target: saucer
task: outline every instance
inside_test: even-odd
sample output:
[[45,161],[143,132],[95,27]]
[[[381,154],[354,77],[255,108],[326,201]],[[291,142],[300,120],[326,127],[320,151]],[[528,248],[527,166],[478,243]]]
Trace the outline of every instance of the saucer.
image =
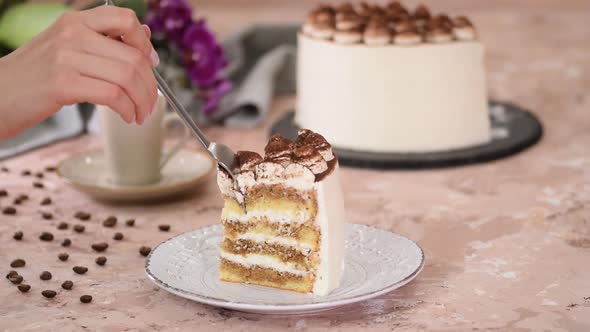
[[178,195],[196,189],[215,169],[215,162],[206,152],[196,150],[184,149],[174,155],[162,170],[161,180],[152,184],[128,186],[115,184],[110,180],[106,170],[106,163],[103,151],[90,151],[71,156],[58,165],[58,174],[77,189],[98,199],[125,202],[158,199],[174,195]]
[[205,304],[241,311],[263,314],[277,314],[286,315],[310,313],[328,310],[349,304],[356,303],[379,296],[403,286],[415,278],[424,267],[424,254],[420,246],[413,241],[402,236],[388,231],[360,224],[347,224],[345,229],[346,233],[344,270],[340,286],[325,296],[317,296],[252,285],[224,282],[219,280],[219,247],[223,234],[222,225],[216,225],[200,228],[174,237],[162,243],[152,251],[147,260],[145,269],[148,276],[156,285],[175,295]]

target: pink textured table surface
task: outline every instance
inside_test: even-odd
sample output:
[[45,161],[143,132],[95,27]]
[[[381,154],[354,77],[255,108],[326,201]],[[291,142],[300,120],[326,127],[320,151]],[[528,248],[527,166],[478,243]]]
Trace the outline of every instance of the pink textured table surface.
[[[77,331],[155,331],[240,330],[273,331],[280,329],[320,331],[331,329],[345,331],[436,330],[513,330],[590,331],[590,100],[590,4],[585,1],[552,2],[548,1],[489,2],[445,1],[436,3],[436,9],[447,8],[472,15],[486,44],[489,91],[493,98],[512,101],[533,110],[545,124],[546,133],[540,144],[514,157],[483,165],[428,171],[377,171],[346,168],[341,172],[349,222],[369,224],[394,231],[417,241],[425,249],[427,260],[423,273],[412,283],[383,297],[313,316],[271,317],[235,312],[197,304],[156,289],[143,274],[144,259],[137,251],[141,245],[154,246],[168,237],[200,226],[217,223],[222,203],[213,177],[189,197],[176,201],[142,205],[110,205],[95,201],[74,190],[52,173],[44,175],[44,190],[32,188],[33,178],[19,175],[23,169],[40,170],[74,153],[101,146],[97,138],[85,137],[63,142],[0,163],[10,169],[10,173],[0,172],[0,189],[7,189],[12,197],[0,198],[0,206],[7,206],[19,193],[26,193],[32,198],[18,207],[17,216],[0,215],[0,271],[4,276],[12,259],[20,256],[28,261],[22,273],[33,289],[24,295],[3,278],[0,287],[0,330]],[[285,17],[294,21],[302,17],[308,4],[255,1],[248,9],[233,3],[207,1],[198,7],[222,35],[253,21],[284,21]],[[293,106],[294,98],[276,99],[273,114],[262,129],[248,130],[208,129],[212,139],[225,141],[236,149],[262,149],[272,119]],[[107,266],[96,266],[90,242],[109,241]],[[76,282],[73,291],[58,291],[57,297],[49,301],[40,295],[41,289],[57,289],[65,278]],[[119,223],[113,230],[99,224],[108,215],[138,220],[133,229]],[[80,234],[55,229],[61,221],[84,224],[87,232]],[[81,223],[72,217],[77,210],[91,211],[93,220]],[[72,265],[87,265],[91,270],[84,276],[72,274]],[[38,240],[41,231],[51,231],[57,239],[49,243]],[[52,281],[40,281],[37,275],[47,269],[55,275]],[[73,246],[65,250],[58,243],[66,236],[73,239]],[[81,294],[93,294],[92,304],[81,304],[78,299]],[[117,242],[110,239],[116,230],[125,233],[125,240]],[[38,201],[47,196],[54,198],[51,206],[40,206]],[[160,232],[156,226],[163,223],[173,225],[169,233]],[[57,253],[64,251],[70,254],[69,262],[58,261]],[[54,220],[42,220],[40,211],[52,211]],[[14,231],[24,231],[23,242],[12,240]]]

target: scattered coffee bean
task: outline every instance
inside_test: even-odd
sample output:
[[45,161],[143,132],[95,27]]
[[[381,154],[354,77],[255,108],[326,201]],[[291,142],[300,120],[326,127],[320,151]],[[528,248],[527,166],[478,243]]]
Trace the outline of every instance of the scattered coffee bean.
[[67,238],[63,240],[61,244],[64,247],[69,247],[71,244],[71,240],[68,238]]
[[13,200],[13,204],[16,205],[21,205],[23,201],[24,200],[18,199],[20,198],[16,198]]
[[104,227],[108,227],[110,228],[115,226],[117,222],[117,218],[113,216],[110,216],[104,220],[102,224],[103,224]]
[[42,218],[46,220],[50,220],[53,219],[53,214],[49,212],[42,212],[41,215],[42,213]]
[[54,237],[52,233],[48,232],[41,232],[43,233],[39,236],[40,240],[45,241],[53,241]]
[[2,213],[6,215],[15,215],[17,212],[16,208],[11,206],[10,206],[3,208]]
[[35,173],[35,176],[40,179],[41,179],[45,176],[44,175],[42,172],[39,172]]
[[33,182],[33,187],[41,189],[44,188],[44,184],[40,182]]
[[18,259],[13,260],[10,265],[11,267],[16,268],[24,267],[26,264],[25,260],[23,259],[18,258]]
[[74,217],[80,220],[81,220],[85,221],[90,219],[92,215],[86,212],[79,211],[75,213]]
[[92,296],[90,295],[83,295],[80,297],[80,301],[83,303],[90,303],[92,300]]
[[88,270],[88,268],[87,267],[79,266],[74,266],[73,269],[74,272],[78,274],[85,274]]
[[29,176],[31,175],[31,171],[29,170],[23,170],[21,173],[22,176]]
[[0,170],[3,172],[8,173],[9,171],[10,170],[6,167],[1,167]]
[[22,283],[22,282],[24,278],[20,275],[16,274],[18,275],[14,275],[8,278],[10,282],[12,282],[14,284],[18,284]]
[[127,226],[132,227],[135,225],[135,219],[130,219],[125,222]]
[[48,271],[43,271],[40,275],[40,279],[43,280],[48,281],[46,280],[51,280],[52,276],[52,274]]
[[96,264],[101,265],[99,266],[104,266],[106,264],[107,260],[108,259],[104,256],[100,256],[95,259]]
[[116,232],[113,237],[113,239],[119,241],[123,239],[124,237],[124,235],[120,232]]
[[56,291],[50,290],[44,290],[41,292],[44,297],[49,298],[53,298],[57,295]]
[[24,235],[22,231],[18,231],[14,233],[13,238],[18,241],[22,240],[23,239],[23,235]]
[[6,190],[2,189],[1,191],[0,189],[0,197],[3,197],[8,196],[8,192]]
[[21,194],[17,196],[17,199],[22,200],[20,201],[25,201],[29,199],[29,196],[26,194]]
[[23,293],[25,293],[29,291],[31,287],[30,285],[26,284],[21,284],[16,287]]
[[63,289],[70,290],[72,289],[74,285],[72,281],[71,280],[67,280],[63,282],[61,286]]
[[170,225],[164,224],[162,224],[158,226],[159,230],[161,231],[168,232],[170,229]]
[[43,199],[40,203],[42,205],[50,205],[52,202],[51,198],[47,197]]
[[56,167],[52,166],[46,166],[45,169],[45,171],[50,172],[54,172],[56,171]]
[[139,250],[139,251],[142,256],[146,256],[147,257],[151,251],[151,248],[146,246],[142,246]]
[[86,226],[77,224],[73,226],[73,230],[78,233],[83,233],[85,231],[85,227]]
[[8,274],[7,272],[6,278],[8,279],[12,276],[18,275],[18,272],[13,270],[11,270],[11,272],[10,270]]
[[103,242],[99,243],[96,243],[91,245],[91,248],[96,251],[98,252],[102,252],[106,250],[107,249],[109,245],[107,243]]
[[58,259],[61,261],[67,261],[69,257],[69,254],[65,253],[61,253],[58,255]]
[[57,229],[61,230],[65,230],[69,228],[69,224],[65,222],[60,222],[57,227]]

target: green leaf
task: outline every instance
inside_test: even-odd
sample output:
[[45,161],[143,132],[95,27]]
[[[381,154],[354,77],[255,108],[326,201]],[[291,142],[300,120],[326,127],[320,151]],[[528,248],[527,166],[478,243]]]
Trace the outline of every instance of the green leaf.
[[72,9],[64,5],[60,4],[34,3],[22,3],[8,8],[0,18],[0,44],[4,44],[7,48],[15,49],[19,47],[48,27],[64,13]]

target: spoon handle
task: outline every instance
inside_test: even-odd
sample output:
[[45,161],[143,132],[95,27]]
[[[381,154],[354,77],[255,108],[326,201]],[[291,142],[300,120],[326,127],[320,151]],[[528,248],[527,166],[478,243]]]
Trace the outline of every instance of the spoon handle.
[[200,141],[207,150],[210,146],[210,142],[196,124],[188,112],[184,108],[170,88],[166,82],[155,68],[152,70],[156,79],[158,86],[160,90],[167,100],[172,108],[176,111],[184,122],[191,130]]

